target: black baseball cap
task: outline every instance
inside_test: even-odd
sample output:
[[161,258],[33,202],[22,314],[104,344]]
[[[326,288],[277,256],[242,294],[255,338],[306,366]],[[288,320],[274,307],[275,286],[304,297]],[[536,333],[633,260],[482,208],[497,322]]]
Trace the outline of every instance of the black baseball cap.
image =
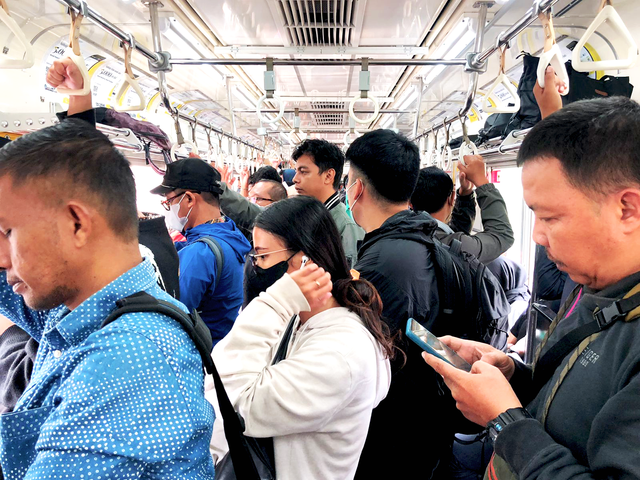
[[201,159],[197,158],[187,158],[168,164],[162,184],[150,191],[153,194],[165,195],[173,190],[180,189],[202,192],[210,192],[218,195],[222,194],[221,181],[221,175],[216,169]]

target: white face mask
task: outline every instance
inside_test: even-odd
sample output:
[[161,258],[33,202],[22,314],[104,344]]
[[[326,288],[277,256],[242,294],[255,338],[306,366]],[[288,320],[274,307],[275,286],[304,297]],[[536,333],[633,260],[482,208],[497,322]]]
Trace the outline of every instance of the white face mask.
[[180,205],[183,199],[185,198],[183,193],[183,196],[180,201],[176,204],[170,206],[170,210],[165,214],[165,222],[168,228],[181,232],[183,232],[185,226],[188,221],[188,219],[191,209],[189,211],[186,217],[179,217],[178,213],[180,209]]
[[[353,208],[355,205],[362,195],[362,192],[360,196],[360,197],[356,198],[353,203],[353,204],[348,205],[353,213]],[[349,190],[357,183],[357,179],[346,189],[345,194],[348,195]]]

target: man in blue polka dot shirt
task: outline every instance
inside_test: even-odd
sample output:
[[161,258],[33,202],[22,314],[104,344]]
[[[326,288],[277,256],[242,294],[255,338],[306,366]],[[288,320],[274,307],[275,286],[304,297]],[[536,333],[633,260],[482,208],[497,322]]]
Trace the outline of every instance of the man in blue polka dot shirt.
[[102,321],[116,308],[116,301],[141,290],[186,309],[158,287],[150,261],[141,258],[138,246],[138,224],[133,176],[127,162],[103,135],[82,120],[67,120],[61,124],[24,136],[0,150],[0,276],[0,311],[41,343],[30,383],[12,413],[0,416],[0,460],[6,480],[63,479],[213,479],[213,464],[208,450],[215,413],[204,397],[202,361],[192,341],[176,321],[158,313],[130,313],[101,329]]

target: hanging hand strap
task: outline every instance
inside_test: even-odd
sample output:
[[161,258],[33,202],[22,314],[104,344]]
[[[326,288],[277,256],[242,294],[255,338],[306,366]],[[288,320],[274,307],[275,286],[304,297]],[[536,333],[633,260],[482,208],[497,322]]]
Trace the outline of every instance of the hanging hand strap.
[[70,12],[71,20],[70,33],[69,46],[77,57],[81,55],[79,40],[80,36],[80,29],[84,15],[77,13],[71,9]]

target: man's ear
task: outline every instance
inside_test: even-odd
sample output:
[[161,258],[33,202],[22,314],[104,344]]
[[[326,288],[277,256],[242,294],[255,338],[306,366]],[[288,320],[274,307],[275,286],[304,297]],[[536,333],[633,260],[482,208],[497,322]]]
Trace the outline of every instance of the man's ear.
[[619,216],[621,223],[623,233],[634,233],[640,231],[640,190],[635,188],[628,188],[617,194],[617,204],[619,211]]
[[454,190],[448,198],[447,203],[451,206],[453,207],[455,204],[455,199],[456,193],[455,188]]
[[186,205],[190,208],[194,206],[196,201],[196,196],[197,195],[192,192],[189,191],[185,193],[185,198],[182,203],[186,203]]
[[323,172],[324,182],[327,185],[331,185],[333,186],[335,178],[336,172],[334,169],[330,168]]
[[65,208],[63,223],[63,234],[69,235],[72,241],[77,248],[81,248],[87,244],[90,237],[95,228],[96,214],[95,210],[79,202],[69,202]]

